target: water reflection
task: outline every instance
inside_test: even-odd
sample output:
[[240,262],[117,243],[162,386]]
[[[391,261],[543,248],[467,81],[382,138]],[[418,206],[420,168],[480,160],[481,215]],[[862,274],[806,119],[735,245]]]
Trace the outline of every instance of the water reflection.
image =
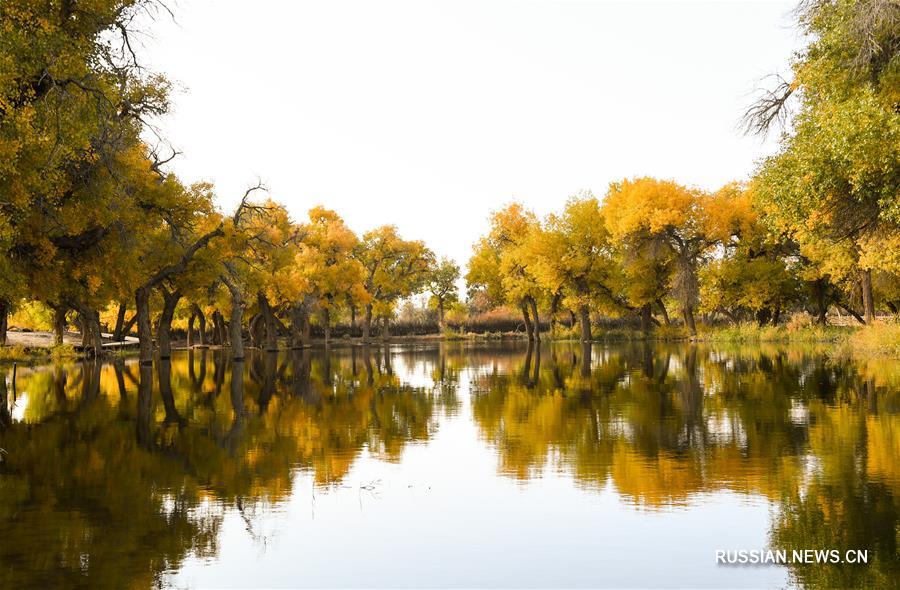
[[149,366],[126,360],[19,369],[14,389],[9,374],[0,379],[0,535],[0,587],[147,587],[161,584],[188,559],[217,557],[223,518],[237,512],[253,536],[255,518],[276,508],[294,495],[298,474],[306,474],[321,488],[340,485],[362,455],[398,465],[409,448],[427,445],[445,423],[470,423],[498,461],[498,477],[524,482],[563,476],[594,495],[613,493],[632,510],[668,513],[703,509],[706,496],[723,490],[771,502],[770,539],[774,547],[869,549],[869,566],[827,565],[791,567],[794,582],[805,586],[885,586],[898,576],[900,460],[900,362],[855,363],[814,350],[651,345],[639,343],[622,346],[556,345],[543,347],[443,345],[401,348],[359,348],[255,354],[235,363],[219,350],[195,350]]
[[800,350],[680,348],[654,347],[647,343],[601,351],[551,351],[548,368],[541,370],[539,353],[511,360],[507,369],[482,369],[473,380],[473,415],[486,439],[498,449],[503,473],[526,480],[551,469],[570,472],[579,484],[600,490],[609,483],[636,508],[655,510],[702,504],[704,494],[721,489],[764,496],[779,508],[770,533],[773,546],[788,549],[825,548],[870,550],[870,567],[837,565],[798,567],[793,572],[796,582],[814,587],[883,586],[896,583],[900,570],[897,550],[900,492],[900,429],[897,363],[881,361],[863,365]]

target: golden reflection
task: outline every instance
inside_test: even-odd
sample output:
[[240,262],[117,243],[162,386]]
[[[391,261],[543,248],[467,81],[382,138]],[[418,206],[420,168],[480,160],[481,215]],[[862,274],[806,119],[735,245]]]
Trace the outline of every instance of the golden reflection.
[[[874,559],[867,568],[828,565],[796,567],[791,571],[800,585],[880,586],[897,573],[900,428],[897,362],[856,362],[804,348],[730,347],[637,343],[618,346],[556,345],[542,347],[442,345],[391,349],[383,347],[257,353],[233,363],[221,351],[198,349],[149,366],[126,360],[19,369],[14,388],[9,373],[0,380],[0,536],[16,541],[0,543],[0,586],[137,587],[152,586],[189,556],[215,555],[224,510],[238,510],[249,524],[259,511],[291,496],[297,470],[308,472],[318,486],[344,481],[363,452],[388,462],[399,462],[407,445],[430,441],[442,423],[467,408],[481,437],[497,455],[500,475],[524,481],[558,471],[594,494],[612,488],[624,502],[639,510],[678,510],[702,506],[704,494],[725,491],[765,499],[773,503],[772,543],[785,548],[829,547],[870,550]],[[464,405],[458,390],[467,382],[472,402]]]

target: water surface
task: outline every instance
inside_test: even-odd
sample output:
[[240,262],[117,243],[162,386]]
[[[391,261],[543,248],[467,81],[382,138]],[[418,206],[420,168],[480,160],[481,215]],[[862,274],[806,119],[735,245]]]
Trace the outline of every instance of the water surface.
[[[233,364],[222,350],[197,350],[148,367],[129,360],[19,368],[14,390],[9,369],[0,385],[0,587],[425,587],[684,587],[887,587],[900,577],[900,361],[853,361],[813,349],[763,347],[554,344],[531,350],[523,344],[442,344],[259,353]],[[870,563],[739,567],[716,565],[716,549],[868,549]]]

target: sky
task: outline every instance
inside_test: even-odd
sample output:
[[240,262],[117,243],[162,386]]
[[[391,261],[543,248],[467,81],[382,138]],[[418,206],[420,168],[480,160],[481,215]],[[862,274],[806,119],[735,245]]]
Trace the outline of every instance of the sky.
[[794,2],[632,2],[505,0],[257,0],[251,3],[228,0],[178,0],[169,4],[175,16],[159,15],[148,27],[141,54],[142,64],[174,81],[173,111],[158,122],[160,136],[182,153],[170,166],[185,182],[213,181],[222,209],[231,210],[246,188],[261,179],[272,197],[286,205],[297,222],[316,204],[334,209],[360,234],[381,224],[395,224],[405,238],[424,240],[440,256],[449,256],[464,266],[476,239],[488,229],[489,213],[516,199],[542,216],[561,208],[569,196],[588,190],[601,197],[611,181],[648,174],[711,190],[731,180],[748,178],[758,160],[775,150],[774,140],[743,136],[738,125],[742,114],[769,74],[789,72],[789,58],[804,41],[790,18]]

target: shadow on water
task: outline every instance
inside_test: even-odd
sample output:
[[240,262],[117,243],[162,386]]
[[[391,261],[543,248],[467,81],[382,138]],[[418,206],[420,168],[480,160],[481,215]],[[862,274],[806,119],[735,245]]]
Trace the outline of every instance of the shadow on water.
[[[469,420],[498,461],[498,476],[526,482],[556,472],[598,495],[610,488],[635,510],[663,512],[702,507],[704,493],[724,490],[768,500],[774,507],[769,538],[774,548],[869,549],[869,566],[827,565],[793,566],[794,582],[806,586],[885,586],[900,574],[897,549],[900,496],[900,363],[889,361],[851,362],[814,350],[755,347],[670,346],[638,343],[617,346],[558,344],[541,346],[445,344],[254,353],[242,362],[232,362],[222,351],[198,349],[149,366],[121,360],[20,369],[15,392],[0,368],[0,582],[0,587],[118,587],[159,585],[189,557],[216,557],[224,514],[236,509],[251,529],[253,516],[290,498],[298,471],[323,488],[340,483],[363,453],[398,464],[409,444],[425,444],[451,418]],[[471,398],[460,399],[463,382]]]

